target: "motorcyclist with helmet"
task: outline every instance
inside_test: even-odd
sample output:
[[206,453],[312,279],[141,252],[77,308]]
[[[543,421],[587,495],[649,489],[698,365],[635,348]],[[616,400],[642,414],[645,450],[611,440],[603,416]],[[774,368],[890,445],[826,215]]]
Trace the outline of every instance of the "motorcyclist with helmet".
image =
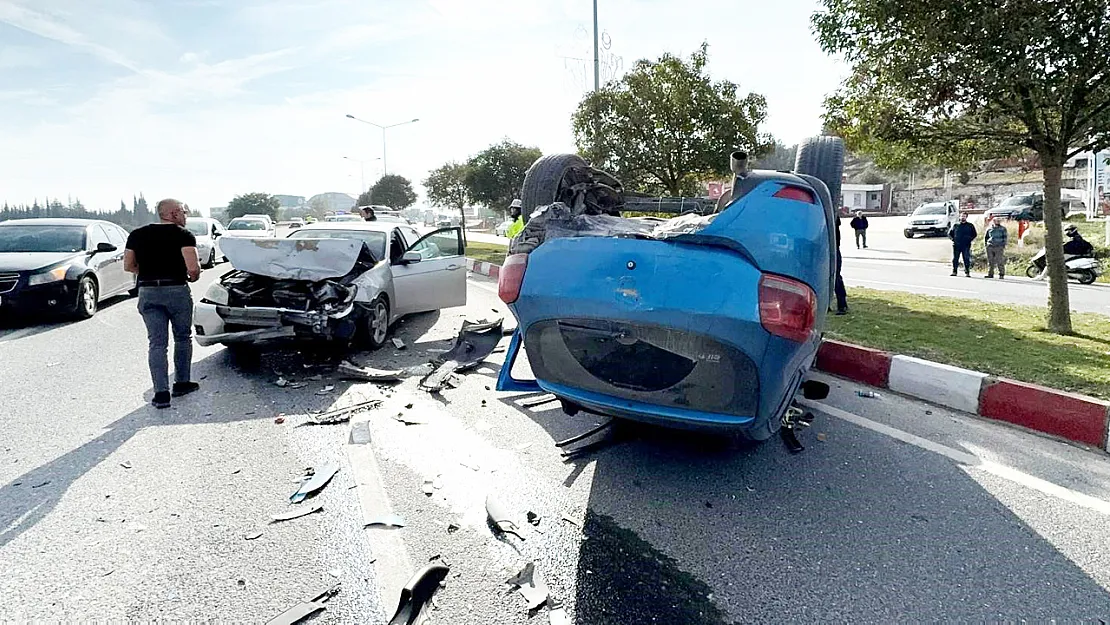
[[[1094,252],[1094,246],[1083,238],[1075,224],[1068,224],[1064,230],[1064,234],[1068,240],[1063,245],[1063,250],[1065,258],[1065,262],[1074,258],[1092,256]],[[1035,279],[1043,281],[1047,276],[1047,262],[1041,260],[1038,265],[1042,264],[1041,271]]]

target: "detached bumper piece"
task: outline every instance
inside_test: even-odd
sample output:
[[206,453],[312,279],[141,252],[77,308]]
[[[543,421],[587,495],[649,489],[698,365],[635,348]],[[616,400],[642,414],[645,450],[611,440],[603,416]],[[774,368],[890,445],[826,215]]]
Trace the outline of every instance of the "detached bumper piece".
[[433,393],[441,391],[449,382],[452,375],[474,368],[493,352],[503,335],[503,318],[495,321],[475,323],[464,321],[460,332],[452,349],[441,356],[438,360],[438,366],[420,382],[420,388]]
[[[350,339],[356,331],[356,324],[351,314],[355,304],[348,304],[334,312],[314,311],[300,311],[277,308],[261,308],[217,306],[216,311],[228,328],[260,328],[253,336],[250,330],[237,330],[214,336],[209,338],[223,342],[237,342],[278,338],[289,338],[306,333],[325,338]],[[275,333],[272,337],[262,329]]]

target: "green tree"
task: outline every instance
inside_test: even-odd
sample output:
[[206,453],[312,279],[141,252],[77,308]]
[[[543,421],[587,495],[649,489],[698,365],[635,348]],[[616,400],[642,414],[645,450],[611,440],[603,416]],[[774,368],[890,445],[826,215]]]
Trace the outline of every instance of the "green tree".
[[[417,196],[413,189],[410,181],[402,176],[394,174],[389,174],[382,177],[370,188],[367,199],[372,199],[374,204],[389,206],[394,209],[403,209],[413,205],[417,201]],[[358,200],[359,205],[363,205],[363,193]]]
[[708,45],[704,43],[687,61],[667,53],[655,61],[641,60],[622,78],[587,96],[573,115],[573,128],[579,150],[589,161],[616,174],[625,185],[648,193],[676,195],[697,193],[700,181],[729,175],[729,154],[735,150],[744,150],[757,158],[771,148],[770,137],[757,131],[766,118],[766,99],[757,93],[738,98],[738,85],[728,81],[713,82],[706,72]]
[[133,211],[136,224],[143,225],[150,223],[155,219],[151,212],[143,195],[140,193],[137,199],[133,195]]
[[1110,3],[1106,0],[1016,0],[1011,2],[931,0],[821,0],[824,8],[812,17],[820,45],[828,52],[842,55],[852,68],[852,75],[826,103],[826,123],[845,138],[850,149],[870,154],[883,168],[920,158],[955,166],[985,156],[1000,157],[1030,150],[1039,155],[1043,170],[1047,260],[1050,280],[1047,326],[1053,333],[1072,333],[1067,282],[1063,260],[1060,191],[1063,164],[1073,155],[1110,146],[1110,56],[1099,51],[1110,35]]
[[228,205],[226,212],[228,218],[233,219],[248,214],[265,214],[276,220],[280,206],[279,200],[270,194],[257,192],[236,196]]
[[788,146],[778,141],[774,141],[769,150],[762,156],[756,159],[753,167],[761,169],[768,169],[778,171],[793,171],[796,159],[797,145]]
[[527,147],[505,138],[499,143],[492,145],[468,160],[465,166],[464,182],[468,190],[470,200],[497,211],[506,212],[513,199],[518,198],[526,174],[531,165],[542,156],[542,151],[537,147]]
[[423,184],[426,188],[429,201],[436,206],[458,209],[465,224],[464,207],[472,202],[469,188],[466,183],[467,165],[455,162],[449,162],[429,173]]

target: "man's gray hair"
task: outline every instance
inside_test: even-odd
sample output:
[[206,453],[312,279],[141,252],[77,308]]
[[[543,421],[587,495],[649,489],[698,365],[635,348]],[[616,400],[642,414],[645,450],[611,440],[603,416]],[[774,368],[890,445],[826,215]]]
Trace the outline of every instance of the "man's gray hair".
[[164,218],[167,212],[178,206],[182,206],[184,209],[184,204],[178,200],[171,198],[167,198],[158,202],[156,206],[156,213],[159,218]]

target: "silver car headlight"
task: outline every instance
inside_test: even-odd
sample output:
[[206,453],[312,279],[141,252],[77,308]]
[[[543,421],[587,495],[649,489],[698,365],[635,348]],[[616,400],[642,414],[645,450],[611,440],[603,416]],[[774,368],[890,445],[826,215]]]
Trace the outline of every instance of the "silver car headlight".
[[202,301],[213,304],[227,306],[229,303],[229,291],[218,282],[215,282],[210,285],[205,294]]

